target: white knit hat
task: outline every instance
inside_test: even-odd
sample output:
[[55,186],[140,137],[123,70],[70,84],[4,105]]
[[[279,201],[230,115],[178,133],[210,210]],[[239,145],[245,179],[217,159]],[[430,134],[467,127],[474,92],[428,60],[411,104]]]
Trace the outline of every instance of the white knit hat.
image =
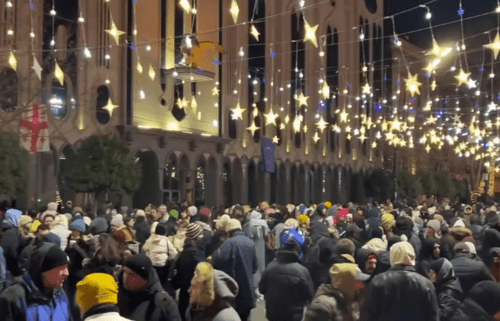
[[188,213],[191,217],[196,215],[198,211],[196,207],[194,206],[190,206],[190,208],[189,206],[187,210],[188,212]]

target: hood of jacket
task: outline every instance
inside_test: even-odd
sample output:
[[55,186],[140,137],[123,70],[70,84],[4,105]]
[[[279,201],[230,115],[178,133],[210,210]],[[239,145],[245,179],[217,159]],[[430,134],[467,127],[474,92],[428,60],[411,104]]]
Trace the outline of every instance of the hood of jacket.
[[238,295],[239,289],[238,285],[234,279],[224,272],[219,270],[214,270],[214,291],[216,296],[220,298],[230,300],[234,299]]
[[153,236],[152,237],[152,243],[155,245],[160,246],[164,246],[166,247],[168,242],[168,238],[167,236],[159,235],[155,235]]
[[491,316],[495,315],[500,309],[500,305],[498,304],[500,301],[500,286],[493,281],[483,281],[478,283],[470,290],[469,295],[469,299],[473,300],[479,305]]
[[18,227],[20,218],[21,218],[22,212],[16,209],[9,209],[5,214],[5,221],[13,227]]
[[318,236],[329,237],[329,234],[328,229],[326,225],[320,222],[316,222],[312,224],[310,230],[310,235],[313,237]]
[[439,240],[435,238],[427,238],[429,239],[425,239],[423,243],[420,251],[419,256],[420,261],[424,260],[433,259],[433,251],[435,243],[439,244]]
[[212,230],[210,226],[206,223],[201,221],[196,221],[195,223],[199,225],[202,229],[207,231],[212,232]]
[[355,255],[355,259],[356,263],[360,269],[363,273],[367,273],[366,270],[366,262],[369,255],[372,254],[376,255],[376,253],[370,249],[364,248],[362,248],[358,250]]
[[148,300],[152,298],[156,292],[162,292],[163,290],[161,283],[155,269],[152,268],[149,276],[147,285],[144,289],[137,291],[129,291],[124,288],[123,281],[123,270],[119,276],[119,292],[126,295],[131,303],[138,305],[143,301]]

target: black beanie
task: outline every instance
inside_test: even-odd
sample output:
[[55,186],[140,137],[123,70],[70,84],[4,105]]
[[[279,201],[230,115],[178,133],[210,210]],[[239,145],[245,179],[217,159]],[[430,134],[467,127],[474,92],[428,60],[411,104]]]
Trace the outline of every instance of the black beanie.
[[67,264],[69,264],[69,260],[67,254],[58,247],[60,246],[54,245],[48,251],[44,258],[40,269],[40,273],[46,272],[51,270],[57,267]]
[[478,304],[491,316],[493,316],[500,311],[500,307],[497,302],[500,302],[500,286],[493,281],[482,281],[473,286],[469,293],[469,298],[476,302]]
[[152,268],[152,262],[150,258],[145,255],[141,254],[137,254],[127,259],[124,263],[124,267],[126,267],[130,269],[137,274],[143,279],[145,280],[149,280],[150,275]]
[[166,226],[162,224],[159,224],[156,226],[155,233],[157,235],[165,236],[167,233],[167,228]]
[[437,273],[440,271],[446,259],[445,258],[441,258],[439,259],[434,261],[429,265],[429,269]]

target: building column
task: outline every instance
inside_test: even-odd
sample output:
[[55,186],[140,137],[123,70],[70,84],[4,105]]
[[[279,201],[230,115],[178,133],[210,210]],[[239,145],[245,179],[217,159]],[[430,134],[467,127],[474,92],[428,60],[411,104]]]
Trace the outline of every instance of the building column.
[[224,163],[222,158],[220,158],[220,167],[218,163],[218,172],[216,176],[216,197],[215,204],[217,207],[225,205],[224,204],[224,184],[223,177],[224,167]]
[[264,175],[264,199],[261,201],[265,201],[263,200],[270,202],[271,200],[271,173],[265,172]]
[[294,165],[287,166],[287,164],[285,164],[285,174],[284,172],[286,184],[283,188],[285,189],[285,203],[287,204],[291,203],[291,198],[292,200],[291,193],[292,189],[291,188],[291,167]]
[[311,197],[310,199],[311,193],[311,179],[310,170],[309,166],[305,165],[304,166],[304,195],[304,203],[308,205],[311,203]]

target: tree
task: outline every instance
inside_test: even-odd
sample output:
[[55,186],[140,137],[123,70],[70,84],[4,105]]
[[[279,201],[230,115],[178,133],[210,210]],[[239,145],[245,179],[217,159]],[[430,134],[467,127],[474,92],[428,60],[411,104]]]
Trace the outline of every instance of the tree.
[[363,173],[361,170],[359,173],[355,173],[353,174],[351,182],[352,182],[351,187],[350,200],[357,204],[361,204],[364,203],[365,199],[363,181]]
[[71,155],[67,158],[66,179],[68,186],[78,192],[93,193],[98,201],[103,200],[105,194],[109,192],[123,192],[130,194],[137,190],[141,181],[141,168],[140,164],[136,163],[135,158],[130,152],[126,142],[117,137],[99,136],[94,136],[85,140],[78,149],[76,154]]
[[388,172],[382,169],[375,169],[365,180],[364,184],[366,196],[372,198],[376,201],[380,202],[384,202],[391,198],[392,193],[393,189],[393,185],[392,180]]
[[418,177],[420,182],[423,189],[423,193],[428,194],[434,195],[437,193],[437,189],[433,175],[428,173],[420,173],[416,175]]
[[15,136],[0,131],[0,194],[11,198],[20,195],[27,193],[28,179],[28,165],[29,155],[27,151],[19,147],[19,141]]
[[440,172],[433,175],[433,177],[437,190],[436,194],[441,197],[445,197],[454,198],[455,194],[455,190],[454,183],[449,174],[444,172]]

